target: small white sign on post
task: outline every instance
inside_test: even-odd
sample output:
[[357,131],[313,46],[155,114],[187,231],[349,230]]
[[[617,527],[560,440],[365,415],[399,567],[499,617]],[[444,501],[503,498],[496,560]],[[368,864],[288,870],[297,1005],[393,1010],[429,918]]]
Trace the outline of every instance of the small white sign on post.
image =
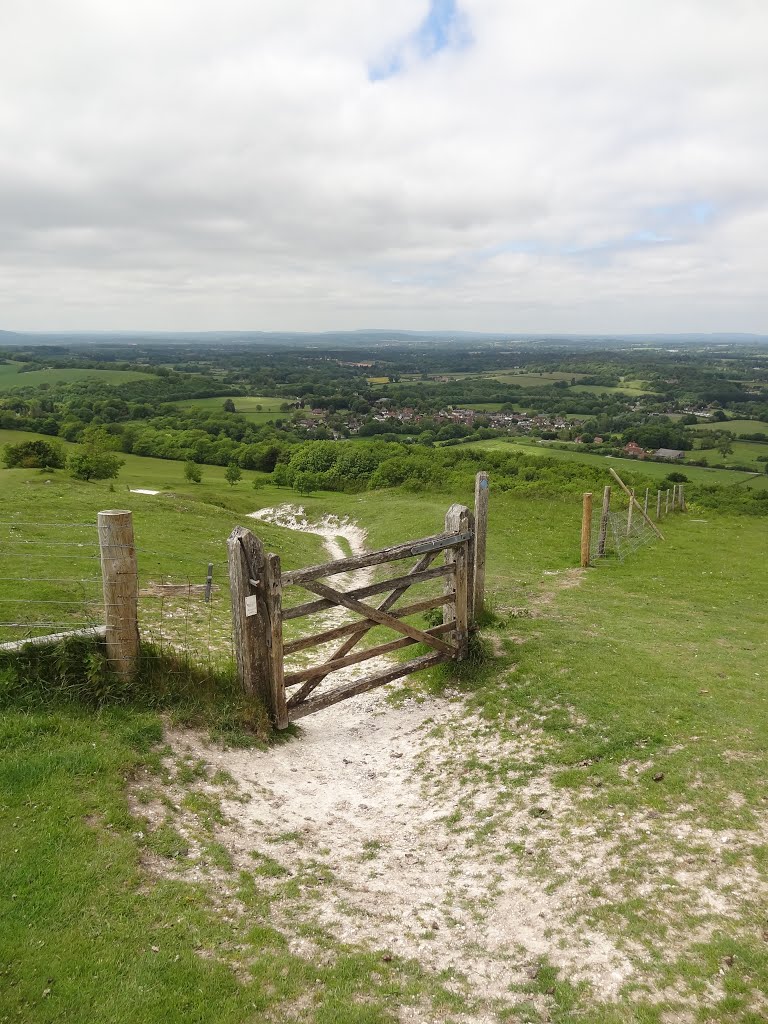
[[254,595],[246,596],[245,601],[246,616],[250,617],[258,615],[258,598],[255,594]]

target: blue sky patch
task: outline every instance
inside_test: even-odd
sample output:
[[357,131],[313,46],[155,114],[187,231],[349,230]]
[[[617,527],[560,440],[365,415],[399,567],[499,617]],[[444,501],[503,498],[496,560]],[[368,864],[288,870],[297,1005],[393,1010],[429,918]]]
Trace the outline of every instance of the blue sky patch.
[[406,65],[408,57],[414,55],[421,60],[428,60],[444,50],[460,50],[469,46],[472,40],[468,20],[458,7],[455,0],[430,0],[430,6],[427,15],[413,33],[397,43],[389,53],[379,62],[369,67],[369,78],[372,82],[389,78],[403,71]]

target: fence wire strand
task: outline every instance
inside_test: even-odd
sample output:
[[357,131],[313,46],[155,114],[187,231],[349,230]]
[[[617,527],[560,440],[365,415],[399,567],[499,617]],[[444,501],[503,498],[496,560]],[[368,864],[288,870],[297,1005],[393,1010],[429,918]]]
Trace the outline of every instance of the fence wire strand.
[[[113,619],[119,604],[105,604],[101,576],[94,573],[93,562],[101,561],[97,523],[36,522],[0,519],[0,631],[0,645],[102,627]],[[229,581],[226,558],[211,552],[197,554],[180,551],[166,551],[141,545],[139,536],[135,552],[138,566],[133,575],[138,591],[138,620],[142,646],[141,657],[150,659],[173,654],[210,667],[213,663],[234,657],[230,607]],[[62,530],[91,530],[89,537],[62,539]],[[106,546],[108,555],[118,555],[132,546],[123,543]],[[213,564],[212,584],[206,600],[208,565]],[[226,540],[222,535],[220,551],[224,553]]]

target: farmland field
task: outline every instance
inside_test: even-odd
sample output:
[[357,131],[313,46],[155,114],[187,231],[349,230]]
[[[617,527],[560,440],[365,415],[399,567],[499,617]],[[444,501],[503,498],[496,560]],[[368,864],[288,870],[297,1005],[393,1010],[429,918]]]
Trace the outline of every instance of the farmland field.
[[697,424],[694,429],[697,430],[703,429],[717,431],[728,431],[736,434],[743,433],[757,433],[761,432],[768,435],[768,423],[759,420],[737,419],[722,421],[702,421]]
[[[508,451],[512,445],[531,455],[580,462],[605,468],[606,475],[610,466],[621,474],[622,468],[628,472],[640,473],[655,479],[662,479],[675,470],[683,471],[688,479],[694,482],[730,485],[745,484],[752,486],[755,479],[750,473],[690,466],[683,463],[660,463],[603,456],[575,450],[565,450],[527,440],[509,439],[492,439],[466,443],[466,447],[492,451]],[[762,481],[758,481],[756,486],[763,487]],[[714,453],[720,462],[720,453]]]
[[53,368],[19,373],[22,363],[0,363],[0,392],[15,388],[38,386],[42,384],[51,384],[70,383],[78,381],[98,381],[108,384],[117,384],[144,379],[152,379],[152,375],[137,371],[81,368]]
[[[280,406],[286,403],[288,399],[276,397],[229,396],[235,405],[236,412],[252,422],[262,424],[277,418],[284,418],[292,414],[280,410]],[[227,396],[209,398],[182,400],[172,403],[184,409],[197,409],[208,412],[221,412]]]

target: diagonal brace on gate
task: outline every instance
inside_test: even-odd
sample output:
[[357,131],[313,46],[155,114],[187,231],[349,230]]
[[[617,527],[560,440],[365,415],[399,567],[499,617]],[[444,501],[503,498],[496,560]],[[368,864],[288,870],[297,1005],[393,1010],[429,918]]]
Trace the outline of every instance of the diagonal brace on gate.
[[454,653],[454,648],[449,644],[383,611],[354,599],[345,594],[326,585],[314,581],[306,583],[306,587],[321,596],[345,607],[376,623],[387,626],[416,640],[449,654]]
[[[327,664],[318,666],[317,670],[291,698],[288,702],[289,709],[300,703],[331,673],[332,669],[328,668]],[[361,624],[359,628],[331,655],[328,661],[333,662],[347,655],[373,627],[373,623],[369,621]],[[382,602],[376,610],[380,612],[387,612],[409,588],[410,584],[406,583],[396,587]],[[411,569],[409,575],[414,575],[427,569],[436,556],[437,552],[428,552],[421,557]]]

